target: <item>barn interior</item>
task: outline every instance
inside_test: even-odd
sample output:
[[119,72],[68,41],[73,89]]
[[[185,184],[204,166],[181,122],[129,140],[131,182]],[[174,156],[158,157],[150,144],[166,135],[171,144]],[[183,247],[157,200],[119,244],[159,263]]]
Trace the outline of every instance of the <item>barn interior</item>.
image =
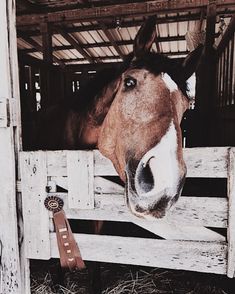
[[23,135],[24,149],[30,149],[30,138],[28,132],[34,123],[36,114],[39,109],[45,109],[63,100],[68,99],[99,70],[122,62],[124,56],[132,51],[134,38],[140,26],[148,15],[157,15],[157,22],[156,26],[157,36],[152,50],[172,58],[183,60],[192,49],[190,34],[197,35],[199,39],[204,41],[204,58],[190,86],[194,87],[197,79],[195,96],[190,109],[186,114],[182,124],[184,136],[184,146],[188,147],[203,146],[235,146],[235,137],[232,132],[235,125],[235,115],[234,42],[235,10],[234,1],[137,1],[120,0],[116,1],[108,0],[61,0],[57,1],[45,0],[17,0],[17,38],[19,66]]
[[[191,105],[182,122],[184,147],[213,146],[235,146],[235,77],[234,73],[235,63],[235,50],[234,46],[235,38],[235,3],[231,0],[218,0],[214,1],[202,0],[156,1],[98,0],[17,0],[17,38],[19,69],[23,142],[23,150],[31,150],[33,143],[29,135],[36,121],[37,113],[63,101],[69,99],[101,69],[108,68],[121,63],[126,55],[132,51],[134,38],[141,25],[149,15],[157,15],[156,31],[157,37],[152,49],[161,54],[182,61],[196,44],[191,44],[190,36],[198,36],[199,40],[204,42],[204,54],[200,66],[191,81],[190,86],[195,87]],[[186,180],[183,195],[204,196],[217,195],[224,198],[227,194],[227,183],[225,178],[213,179],[191,178]],[[218,232],[225,236],[226,229],[216,228]],[[133,234],[133,225],[127,234]],[[122,235],[123,227],[116,234]],[[140,235],[144,232],[137,231],[136,235]]]

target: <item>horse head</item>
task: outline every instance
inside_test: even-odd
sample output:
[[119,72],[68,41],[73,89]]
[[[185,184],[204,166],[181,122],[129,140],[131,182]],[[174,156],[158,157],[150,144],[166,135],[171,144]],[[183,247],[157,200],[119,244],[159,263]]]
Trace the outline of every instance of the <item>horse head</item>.
[[189,105],[189,99],[187,95],[187,80],[195,70],[202,50],[198,48],[187,56],[182,64],[174,60],[150,51],[152,45],[156,38],[154,17],[150,17],[140,29],[135,39],[133,52],[129,57],[129,66],[110,86],[113,97],[106,115],[100,129],[98,141],[98,147],[102,154],[112,161],[120,177],[126,183],[126,197],[128,205],[133,213],[138,216],[147,218],[151,217],[158,218],[162,217],[165,213],[177,200],[181,193],[186,173],[186,168],[183,157],[182,146],[182,139],[180,125],[183,114]]

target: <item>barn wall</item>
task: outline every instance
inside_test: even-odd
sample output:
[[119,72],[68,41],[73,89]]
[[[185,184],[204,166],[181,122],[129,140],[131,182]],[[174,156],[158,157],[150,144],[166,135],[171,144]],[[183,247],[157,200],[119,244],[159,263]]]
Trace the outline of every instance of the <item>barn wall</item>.
[[185,114],[186,119],[183,123],[183,128],[185,129],[186,143],[186,147],[213,146],[235,146],[235,138],[234,134],[235,126],[235,48],[235,37],[234,33],[235,29],[235,17],[233,17],[228,27],[217,48],[211,47],[208,55],[204,54],[198,69],[197,71],[196,100],[196,106],[194,110],[189,111]]
[[211,129],[213,141],[219,146],[223,146],[227,145],[231,146],[235,146],[235,137],[234,133],[235,127],[235,17],[233,17],[225,35],[217,49],[216,72],[217,72],[216,79],[215,95],[214,116],[214,127]]
[[[22,133],[23,149],[26,150],[34,149],[35,145],[35,139],[34,134],[36,134],[37,114],[40,109],[45,110],[51,106],[57,104],[65,99],[66,95],[65,85],[66,79],[64,71],[58,66],[48,65],[41,61],[30,58],[23,58],[19,53],[19,69],[20,87],[21,103],[22,125]],[[49,75],[44,74],[48,71]],[[48,80],[44,77],[49,77]]]

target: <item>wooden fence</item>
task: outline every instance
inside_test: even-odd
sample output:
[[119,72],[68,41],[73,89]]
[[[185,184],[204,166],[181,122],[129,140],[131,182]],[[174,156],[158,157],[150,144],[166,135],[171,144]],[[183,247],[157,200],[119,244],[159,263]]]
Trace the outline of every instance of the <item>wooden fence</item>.
[[[123,187],[107,179],[107,176],[116,176],[117,174],[111,163],[97,151],[53,151],[20,152],[20,158],[22,178],[17,187],[22,191],[26,254],[27,258],[40,259],[47,259],[58,256],[57,244],[51,214],[44,206],[44,200],[48,195],[58,195],[65,201],[64,209],[68,219],[81,219],[104,220],[124,222],[131,222],[164,238],[164,240],[144,238],[80,234],[74,234],[79,245],[82,255],[85,260],[131,264],[223,274],[233,277],[235,268],[235,182],[234,174],[235,166],[235,148],[220,147],[222,148],[193,148],[183,150],[188,170],[187,177],[200,178],[227,178],[228,198],[210,197],[181,197],[178,202],[163,219],[152,221],[140,219],[131,214],[126,205]],[[208,228],[227,228],[227,238]],[[67,189],[66,193],[57,193],[58,186]]]

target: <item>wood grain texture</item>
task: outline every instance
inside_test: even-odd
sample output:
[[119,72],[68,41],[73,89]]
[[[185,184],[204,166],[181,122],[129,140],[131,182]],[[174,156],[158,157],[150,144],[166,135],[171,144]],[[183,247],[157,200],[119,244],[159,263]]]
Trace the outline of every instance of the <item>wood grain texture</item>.
[[[210,227],[227,228],[228,224],[228,201],[226,198],[210,197],[193,197],[181,196],[176,204],[169,210],[164,218],[164,220],[172,224],[186,224],[189,226],[201,226]],[[127,206],[123,191],[121,194],[121,187],[115,188],[117,185],[116,183],[111,190],[112,182],[109,183],[108,191],[112,190],[112,193],[106,193],[106,190],[104,186],[98,186],[98,194],[96,189],[95,192],[95,209],[90,211],[84,210],[77,211],[73,209],[69,209],[67,204],[65,206],[65,210],[68,217],[76,219],[79,218],[116,221],[132,221],[133,219],[140,219],[132,215]],[[66,193],[62,196],[66,204],[67,202],[67,195]]]
[[[64,209],[68,218],[72,219],[105,220],[127,222],[131,222],[153,233],[173,242],[172,248],[170,243],[159,243],[155,249],[156,240],[149,240],[151,251],[166,245],[171,247],[169,255],[170,257],[173,251],[178,257],[178,252],[183,244],[190,250],[185,254],[189,256],[185,259],[191,259],[189,266],[180,254],[176,263],[174,259],[166,262],[168,268],[181,268],[190,270],[191,266],[195,270],[198,266],[198,271],[212,272],[221,273],[227,270],[227,264],[226,255],[227,247],[225,237],[207,228],[208,227],[223,228],[227,228],[228,224],[228,200],[223,198],[213,197],[181,197],[174,207],[171,209],[163,219],[152,221],[147,221],[138,218],[131,213],[127,207],[124,192],[124,187],[102,176],[116,176],[117,174],[111,162],[96,150],[91,152],[83,151],[55,151],[43,152],[47,159],[47,182],[53,185],[54,189],[59,186],[69,191],[70,196],[66,193],[56,193],[63,199],[65,203]],[[184,149],[184,155],[188,170],[188,176],[197,177],[218,177],[222,178],[227,177],[228,173],[227,167],[229,150],[227,147],[222,148],[202,148]],[[100,255],[100,249],[90,249],[95,255],[94,259],[99,260],[103,258],[109,262],[126,262],[136,264],[149,265],[147,261],[150,257],[140,261],[135,257],[128,258],[124,256],[129,254],[128,245],[124,244],[123,254],[121,259],[115,257],[114,259]],[[93,196],[94,209],[86,209],[86,196],[80,210],[76,204],[76,206],[71,205],[69,197],[75,198],[72,202],[85,195],[89,194],[92,190]],[[132,246],[131,238],[120,239],[119,237],[114,237],[108,240],[109,246],[113,248],[118,244],[124,242]],[[216,252],[217,257],[210,257],[213,262],[208,260],[210,255],[207,250],[214,253],[215,248],[215,244],[221,249],[221,253]],[[156,260],[151,263],[155,266],[162,266],[163,262],[158,262],[155,256]],[[196,251],[196,245],[206,247],[206,249]],[[207,258],[207,266],[205,260],[197,266],[197,260]],[[84,237],[88,243],[93,243],[93,237],[88,241],[88,237]],[[101,243],[101,248],[107,251],[106,245]],[[142,245],[138,249],[138,255],[141,255]],[[164,260],[168,260],[168,252],[166,256],[162,253]],[[145,242],[145,240],[140,238],[137,243]],[[92,185],[89,178],[92,174]],[[218,256],[220,256],[219,260],[215,261]],[[188,243],[179,243],[188,241]],[[94,238],[95,242],[99,242]],[[50,220],[52,216],[50,213]]]
[[[0,214],[0,239],[3,245],[1,260],[3,269],[2,276],[1,287],[2,293],[13,294],[18,294],[25,293],[24,282],[22,279],[21,271],[18,233],[17,222],[16,183],[16,160],[14,136],[17,130],[13,130],[13,126],[6,121],[2,120],[2,125],[0,124],[0,165],[1,169],[0,184],[1,195]],[[18,74],[17,61],[16,31],[15,28],[15,0],[11,1],[1,1],[0,18],[0,57],[0,70],[1,74],[0,85],[0,99],[6,100],[11,100],[17,92],[18,80],[14,78]],[[5,109],[4,112],[2,119],[6,115]]]
[[229,209],[228,207],[229,213],[229,218],[228,237],[228,263],[227,276],[231,278],[233,278],[235,274],[235,148],[231,148],[230,151],[229,170],[228,185],[228,189]]
[[68,183],[68,203],[70,208],[85,209],[94,209],[94,188],[93,186],[94,176],[93,151],[67,151],[67,167],[68,179],[67,177]]
[[[180,240],[216,241],[226,241],[224,236],[201,225],[188,218],[187,223],[183,220],[174,221],[170,217],[166,217],[152,221],[141,219],[133,215],[127,207],[123,196],[119,195],[95,195],[95,210],[82,210],[68,209],[67,193],[57,193],[64,201],[65,204],[64,209],[68,218],[75,219],[100,220],[104,220],[126,222],[131,222],[165,239]],[[225,203],[216,201],[217,206],[218,205],[224,206],[224,211],[227,212]],[[210,227],[214,227],[213,219],[211,219]],[[187,214],[187,209],[185,213]]]
[[[186,0],[168,1],[157,0],[155,1],[151,1],[140,3],[132,3],[103,6],[104,7],[95,7],[89,8],[68,10],[56,12],[36,14],[24,15],[19,15],[17,18],[17,26],[22,26],[36,24],[47,21],[50,22],[68,22],[95,21],[102,20],[106,18],[114,17],[143,16],[160,13],[169,13],[183,11],[191,11],[195,9],[199,9],[204,7],[208,4],[208,0],[196,0],[190,1]],[[231,0],[216,0],[217,7],[225,7],[235,3]]]
[[10,125],[9,110],[9,100],[5,98],[0,98],[0,128],[4,128],[9,126]]
[[[184,149],[184,157],[187,167],[187,177],[193,177],[197,178],[201,177],[214,178],[227,178],[228,147],[205,147],[201,148],[188,148]],[[48,176],[67,176],[66,161],[66,151],[54,151],[52,152],[47,152],[48,160]],[[94,149],[94,176],[116,176],[117,174],[110,160],[106,158],[98,151]]]
[[[80,248],[83,259],[87,260],[105,262],[112,262],[124,264],[131,264],[165,268],[189,270],[203,272],[211,272],[219,274],[225,274],[227,270],[227,264],[226,257],[227,245],[224,243],[219,243],[188,241],[159,240],[142,238],[122,237],[99,235],[95,235],[75,234],[75,238]],[[58,257],[58,253],[55,233],[50,234],[52,249],[52,257]]]
[[23,209],[24,229],[25,234],[26,252],[27,258],[48,259],[50,258],[49,224],[49,215],[47,210],[44,205],[44,201],[47,195],[46,190],[47,183],[46,162],[46,153],[42,151],[35,152],[21,152],[20,157],[20,161],[22,180]]

